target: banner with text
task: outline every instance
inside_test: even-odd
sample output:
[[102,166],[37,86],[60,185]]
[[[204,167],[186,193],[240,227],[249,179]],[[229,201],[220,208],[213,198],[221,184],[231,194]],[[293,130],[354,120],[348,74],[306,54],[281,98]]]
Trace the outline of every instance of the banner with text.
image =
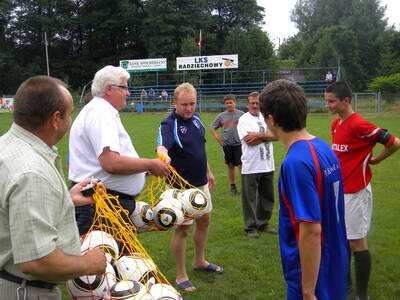
[[121,60],[120,62],[120,66],[125,69],[129,72],[140,72],[161,71],[166,71],[167,69],[167,59],[165,58],[157,58],[153,59],[147,59],[125,60]]
[[190,70],[215,69],[238,68],[238,54],[232,55],[224,55],[204,56],[182,57],[177,57],[176,62],[177,70],[179,71]]

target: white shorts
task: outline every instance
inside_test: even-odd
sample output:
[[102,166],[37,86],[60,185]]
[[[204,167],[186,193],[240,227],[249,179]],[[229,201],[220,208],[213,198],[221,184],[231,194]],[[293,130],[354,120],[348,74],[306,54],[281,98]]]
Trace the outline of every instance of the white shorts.
[[[211,212],[212,208],[212,204],[211,195],[208,186],[208,184],[198,187],[197,188],[203,192],[204,192],[206,196],[208,199],[207,205],[206,207],[206,211]],[[180,225],[192,225],[194,220],[193,218],[188,218]]]
[[349,194],[344,194],[345,208],[345,219],[347,235],[347,239],[350,240],[361,239],[366,237],[370,228],[372,212],[372,205],[373,203],[371,186],[369,183],[365,188],[355,193]]

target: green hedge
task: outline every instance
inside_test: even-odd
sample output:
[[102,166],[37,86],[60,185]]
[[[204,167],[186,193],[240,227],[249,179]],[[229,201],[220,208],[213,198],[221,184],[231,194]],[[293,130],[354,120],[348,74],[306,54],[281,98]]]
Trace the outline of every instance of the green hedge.
[[400,93],[400,73],[396,73],[389,76],[381,77],[376,77],[372,82],[368,84],[368,90],[372,92],[377,92],[379,91],[389,93]]

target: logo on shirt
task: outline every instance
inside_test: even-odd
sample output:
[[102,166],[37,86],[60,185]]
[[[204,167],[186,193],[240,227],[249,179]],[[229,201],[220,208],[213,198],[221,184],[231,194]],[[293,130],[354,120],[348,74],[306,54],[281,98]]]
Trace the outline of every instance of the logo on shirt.
[[346,152],[350,151],[348,149],[348,145],[340,144],[332,144],[332,150],[339,152]]
[[186,134],[187,132],[187,128],[184,126],[180,126],[180,131],[182,134]]
[[193,120],[193,124],[199,129],[200,128],[200,124],[199,124],[198,120]]

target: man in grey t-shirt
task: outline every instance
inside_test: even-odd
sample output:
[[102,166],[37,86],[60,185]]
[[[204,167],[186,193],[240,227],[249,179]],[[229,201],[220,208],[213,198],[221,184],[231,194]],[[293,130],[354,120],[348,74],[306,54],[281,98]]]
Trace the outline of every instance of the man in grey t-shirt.
[[[244,114],[244,112],[236,109],[236,100],[235,95],[231,94],[224,95],[224,103],[226,110],[218,115],[211,125],[210,131],[223,148],[225,161],[228,167],[228,177],[231,188],[230,193],[232,195],[237,195],[237,190],[235,182],[235,166],[239,167],[239,173],[240,175],[241,163],[241,142],[238,136],[237,125],[239,117]],[[217,129],[221,127],[222,129],[221,135],[218,136]]]

